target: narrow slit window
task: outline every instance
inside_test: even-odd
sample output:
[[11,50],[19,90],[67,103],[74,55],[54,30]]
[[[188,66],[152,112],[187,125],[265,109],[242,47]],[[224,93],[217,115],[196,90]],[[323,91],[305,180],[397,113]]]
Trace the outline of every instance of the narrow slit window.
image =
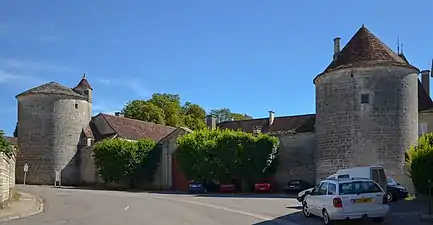
[[361,94],[361,104],[365,104],[369,103],[369,94]]
[[75,103],[75,109],[78,109],[78,103]]

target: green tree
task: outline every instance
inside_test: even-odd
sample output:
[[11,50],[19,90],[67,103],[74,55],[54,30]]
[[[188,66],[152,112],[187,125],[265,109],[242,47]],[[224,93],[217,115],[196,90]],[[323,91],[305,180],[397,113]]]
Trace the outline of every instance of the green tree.
[[12,154],[13,150],[13,149],[9,142],[4,138],[4,134],[3,130],[0,130],[0,152],[2,152],[9,156]]
[[113,183],[119,183],[131,187],[137,187],[142,182],[151,182],[154,178],[154,173],[159,161],[159,148],[156,147],[156,143],[150,139],[142,139],[136,142],[132,142],[127,140],[117,139],[108,139],[96,143],[93,147],[93,153],[95,160],[95,164],[100,175],[107,184]]
[[231,110],[227,108],[224,108],[220,109],[215,109],[211,110],[210,114],[216,117],[217,122],[222,122],[232,120],[245,120],[252,119],[252,117],[246,114],[235,113],[231,112]]
[[194,104],[190,102],[186,102],[183,106],[182,109],[183,125],[193,130],[198,130],[206,128],[205,117],[206,117],[206,113],[204,109],[200,106],[196,104]]
[[134,101],[129,101],[123,109],[122,111],[126,117],[135,119],[164,125],[165,124],[164,115],[164,111],[160,108],[152,103],[144,100],[132,100]]
[[18,123],[17,123],[14,130],[13,135],[13,137],[18,137],[18,133],[17,129],[18,127]]
[[433,183],[433,173],[430,171],[433,171],[433,133],[427,133],[422,136],[419,140],[417,145],[413,146],[408,150],[407,155],[406,161],[408,165],[410,170],[410,174],[411,178],[416,190],[421,194],[428,195],[428,182],[430,179]]
[[204,109],[198,105],[187,102],[183,105],[181,104],[179,95],[163,93],[154,93],[150,99],[146,100],[137,100],[129,101],[125,106],[122,111],[126,117],[135,119],[174,127],[185,126],[193,130],[201,129],[206,127],[205,120],[206,113]]
[[210,130],[204,129],[190,133],[178,138],[177,143],[178,148],[174,154],[186,176],[190,179],[206,180],[213,179],[223,182],[227,182],[233,179],[241,180],[248,185],[266,178],[275,173],[278,151],[278,138],[263,134],[255,135],[239,131],[225,130]]

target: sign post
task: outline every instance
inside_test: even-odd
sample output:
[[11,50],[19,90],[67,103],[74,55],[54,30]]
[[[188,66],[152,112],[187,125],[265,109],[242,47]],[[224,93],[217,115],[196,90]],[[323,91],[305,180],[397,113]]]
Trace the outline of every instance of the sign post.
[[56,187],[60,188],[61,186],[61,171],[57,170],[55,170],[55,178],[54,187]]
[[27,163],[26,162],[23,169],[24,171],[24,178],[23,183],[25,186],[26,182],[26,177],[29,167]]

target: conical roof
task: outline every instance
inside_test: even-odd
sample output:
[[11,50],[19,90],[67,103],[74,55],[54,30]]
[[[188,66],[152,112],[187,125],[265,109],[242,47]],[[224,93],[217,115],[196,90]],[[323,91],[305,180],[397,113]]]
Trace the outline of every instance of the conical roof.
[[76,97],[84,98],[84,96],[76,92],[70,88],[63,86],[55,82],[50,82],[45,84],[44,84],[30,89],[16,96],[16,97],[33,94],[55,94],[66,95]]
[[363,25],[356,33],[347,44],[340,52],[337,56],[337,59],[330,63],[330,65],[325,69],[323,73],[325,73],[344,68],[359,67],[382,65],[391,65],[409,67],[418,70],[418,69],[408,63],[408,62],[398,55],[387,46],[378,38],[373,34]]
[[82,79],[80,81],[75,88],[81,88],[93,90],[88,81],[86,78],[86,75],[84,74]]

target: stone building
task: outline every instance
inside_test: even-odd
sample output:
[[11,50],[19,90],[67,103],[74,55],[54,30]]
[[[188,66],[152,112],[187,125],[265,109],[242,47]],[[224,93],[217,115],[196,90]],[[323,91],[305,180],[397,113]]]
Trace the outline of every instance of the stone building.
[[[175,142],[177,137],[190,131],[186,128],[177,128],[126,118],[119,112],[115,115],[101,114],[92,117],[92,89],[85,75],[75,88],[69,88],[54,82],[47,83],[31,89],[17,95],[18,105],[18,143],[19,151],[16,162],[17,168],[23,168],[26,163],[30,166],[26,180],[27,184],[54,184],[55,171],[61,171],[61,181],[63,185],[97,184],[101,182],[95,168],[90,148],[94,143],[104,139],[120,138],[133,141],[146,137],[154,140],[163,148],[160,165],[157,171],[155,185],[163,189],[175,187],[185,188],[186,182],[182,175],[175,175],[179,170],[171,157],[176,147]],[[23,182],[24,174],[22,169],[18,169],[16,173],[17,182]]]
[[[365,165],[381,165],[385,167],[387,174],[407,183],[408,179],[404,174],[404,166],[405,152],[409,147],[417,142],[419,133],[418,128],[422,127],[424,132],[432,129],[433,115],[433,104],[429,94],[429,79],[430,71],[421,71],[421,83],[418,78],[420,71],[415,66],[411,65],[403,54],[395,53],[375,36],[363,25],[340,52],[340,38],[334,39],[334,51],[333,60],[325,70],[314,78],[314,83],[316,87],[316,114],[285,117],[275,117],[273,111],[268,118],[240,121],[229,121],[218,124],[220,128],[239,129],[248,132],[266,132],[277,135],[281,143],[280,149],[281,153],[280,166],[276,175],[276,181],[283,186],[289,179],[302,178],[313,183],[335,172],[341,168]],[[419,126],[418,121],[424,122]]]

